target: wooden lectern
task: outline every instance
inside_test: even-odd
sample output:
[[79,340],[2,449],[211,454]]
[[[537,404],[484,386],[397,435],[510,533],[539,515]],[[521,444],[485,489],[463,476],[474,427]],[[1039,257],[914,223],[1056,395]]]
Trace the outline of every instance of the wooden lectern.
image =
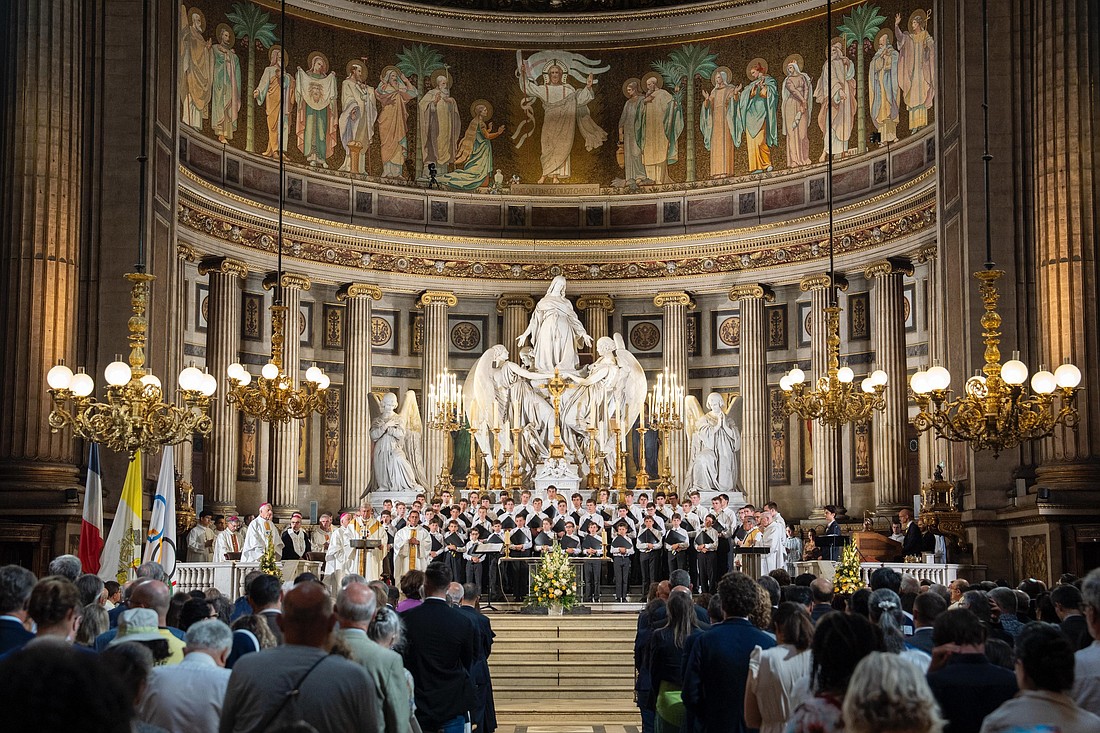
[[902,544],[876,532],[866,531],[852,532],[853,541],[863,561],[878,562],[893,562],[901,555]]

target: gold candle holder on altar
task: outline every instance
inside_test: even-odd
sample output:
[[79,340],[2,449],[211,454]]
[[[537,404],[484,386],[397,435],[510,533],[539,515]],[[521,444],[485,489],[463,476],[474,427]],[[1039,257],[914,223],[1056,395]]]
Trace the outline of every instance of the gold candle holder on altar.
[[513,491],[522,489],[523,475],[520,470],[519,459],[520,461],[519,440],[519,436],[523,429],[514,425],[511,429],[512,441],[511,464],[511,471],[508,484],[508,489]]
[[597,466],[602,457],[602,453],[598,450],[598,445],[596,441],[597,429],[593,424],[586,429],[589,435],[588,448],[588,472],[585,484],[586,488],[592,490],[598,490],[600,487],[600,476]]
[[675,488],[671,471],[669,449],[671,432],[683,429],[682,417],[683,413],[684,389],[678,382],[676,375],[664,373],[658,375],[656,386],[650,395],[650,411],[652,428],[658,430],[661,437],[660,472],[656,489],[665,493]]
[[613,475],[611,488],[618,492],[625,491],[627,487],[626,464],[626,446],[619,426],[617,423],[614,431],[615,439],[615,443],[618,447],[616,464],[617,469]]
[[645,434],[650,431],[645,427],[644,417],[641,425],[637,430],[639,437],[639,468],[635,475],[635,490],[647,490],[649,487],[649,476],[646,470],[646,461]]
[[467,431],[470,437],[469,471],[466,477],[466,484],[465,488],[468,490],[480,490],[481,486],[480,477],[477,470],[477,451],[476,434],[477,430],[467,422]]
[[445,369],[437,376],[434,384],[429,385],[428,402],[428,428],[444,433],[445,459],[440,468],[439,476],[434,488],[435,494],[439,495],[444,491],[453,492],[454,488],[451,478],[453,459],[453,433],[462,426],[459,420],[462,408],[462,388],[457,383],[456,376]]
[[502,474],[500,470],[499,434],[502,428],[498,427],[494,427],[490,429],[493,440],[493,466],[490,472],[488,490],[500,492],[503,488]]

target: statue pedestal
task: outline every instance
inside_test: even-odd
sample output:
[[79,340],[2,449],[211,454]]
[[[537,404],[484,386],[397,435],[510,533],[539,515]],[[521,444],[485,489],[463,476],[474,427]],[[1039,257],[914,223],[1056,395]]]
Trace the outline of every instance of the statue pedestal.
[[382,509],[383,500],[390,499],[393,505],[402,500],[409,508],[415,499],[416,492],[410,491],[373,491],[368,494],[366,498],[375,511],[376,517]]
[[561,493],[571,494],[579,489],[581,482],[581,477],[578,472],[576,465],[566,459],[557,459],[549,458],[537,465],[533,482],[535,491],[538,495],[545,496],[548,487],[553,486]]
[[[729,500],[729,506],[735,511],[745,505],[747,501],[744,495],[741,491],[735,491],[726,493]],[[704,490],[700,492],[700,505],[709,508],[711,507],[711,500],[723,492],[712,490]]]

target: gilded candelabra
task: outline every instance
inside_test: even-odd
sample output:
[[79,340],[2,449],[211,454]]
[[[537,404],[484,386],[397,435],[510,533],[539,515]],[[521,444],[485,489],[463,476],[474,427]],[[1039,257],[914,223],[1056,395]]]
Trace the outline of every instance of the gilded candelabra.
[[453,492],[454,489],[451,476],[453,459],[453,432],[462,427],[461,414],[463,407],[461,386],[457,384],[456,376],[445,369],[437,376],[434,384],[429,385],[428,402],[428,427],[444,434],[445,456],[434,490],[438,496],[444,491]]
[[288,307],[281,305],[274,305],[270,308],[272,320],[271,359],[262,367],[260,376],[254,383],[251,374],[239,363],[232,363],[227,370],[229,385],[227,404],[236,406],[245,413],[267,422],[287,422],[291,419],[302,419],[315,412],[323,414],[327,408],[329,378],[319,367],[313,366],[306,371],[305,380],[301,387],[294,387],[294,378],[283,370],[282,356]]
[[643,417],[640,426],[637,430],[639,437],[639,459],[638,470],[635,475],[635,490],[647,490],[649,485],[649,476],[646,470],[646,459],[645,436],[649,430],[646,426],[643,410]]
[[520,446],[519,442],[522,429],[514,417],[511,429],[512,442],[511,461],[511,472],[509,477],[508,488],[511,490],[522,490],[523,476],[520,467]]
[[563,459],[565,455],[565,447],[561,439],[560,418],[560,407],[561,397],[566,390],[574,386],[562,378],[558,369],[555,369],[553,378],[548,381],[546,386],[551,397],[554,410],[554,421],[553,440],[549,448],[549,459]]
[[626,474],[626,439],[617,421],[614,431],[615,441],[615,445],[618,446],[616,461],[616,470],[612,478],[612,483],[611,487],[614,491],[619,492],[625,491],[627,487]]
[[1068,363],[1061,365],[1052,374],[1043,367],[1031,377],[1031,391],[1024,386],[1029,370],[1015,352],[1013,359],[1000,365],[1000,316],[996,309],[999,296],[996,284],[1003,272],[994,268],[976,272],[985,312],[982,317],[985,364],[980,372],[966,381],[963,395],[949,400],[951,375],[947,369],[937,365],[914,374],[910,383],[912,397],[919,407],[919,413],[911,420],[920,433],[932,430],[937,436],[951,441],[968,443],[975,451],[992,450],[995,456],[1024,442],[1048,437],[1060,425],[1076,430],[1080,418],[1074,401],[1082,373],[1077,367]]
[[468,490],[480,490],[481,487],[480,476],[477,469],[477,448],[476,437],[477,429],[467,421],[465,430],[469,433],[470,441],[469,469],[466,477],[465,488]]
[[600,481],[601,477],[599,468],[602,464],[605,453],[601,451],[597,440],[598,428],[594,425],[589,425],[587,432],[589,436],[587,456],[588,470],[585,483],[585,487],[590,490],[598,490],[600,487]]
[[500,439],[499,435],[501,431],[500,425],[495,425],[490,431],[492,435],[491,442],[491,446],[493,450],[493,464],[489,476],[488,490],[499,492],[503,489],[503,475],[500,469],[501,460]]
[[669,448],[672,432],[683,429],[684,388],[679,384],[675,374],[670,375],[664,373],[658,375],[656,385],[650,395],[649,406],[651,429],[657,430],[661,438],[662,454],[659,464],[657,491],[666,493],[670,490],[675,490],[670,461]]
[[805,419],[815,419],[823,424],[837,426],[847,423],[856,423],[868,421],[875,410],[882,411],[885,406],[884,392],[887,381],[887,374],[881,370],[876,370],[856,387],[854,381],[855,376],[851,367],[839,367],[839,318],[840,308],[834,305],[824,308],[826,323],[827,373],[819,377],[814,388],[807,387],[805,371],[795,367],[780,379],[784,407],[788,415],[794,413]]
[[93,378],[81,366],[75,374],[63,362],[55,366],[46,375],[53,406],[48,419],[52,433],[68,427],[76,437],[102,445],[111,450],[128,453],[131,459],[138,450],[148,455],[159,451],[161,447],[190,440],[193,434],[209,435],[213,426],[208,413],[211,398],[217,388],[216,377],[194,367],[183,368],[178,378],[179,392],[183,405],[164,402],[161,381],[144,366],[148,323],[146,315],[150,286],[155,277],[140,271],[124,275],[131,283],[131,305],[133,313],[128,322],[130,350],[127,363],[118,358],[106,367],[104,374],[107,385],[105,401],[97,401],[93,394],[95,387]]

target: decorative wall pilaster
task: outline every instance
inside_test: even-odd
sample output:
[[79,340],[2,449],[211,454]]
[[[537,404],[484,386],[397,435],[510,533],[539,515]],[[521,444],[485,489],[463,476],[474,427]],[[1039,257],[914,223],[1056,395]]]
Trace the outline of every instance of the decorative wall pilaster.
[[510,360],[519,364],[519,352],[518,339],[527,327],[528,315],[535,306],[534,301],[530,295],[519,293],[503,294],[497,301],[497,312],[503,314],[503,322],[502,343],[507,347]]
[[344,399],[345,411],[343,425],[344,464],[341,498],[342,510],[347,511],[357,508],[360,496],[367,488],[371,471],[370,411],[372,343],[371,333],[372,301],[380,300],[383,294],[377,286],[360,283],[346,283],[337,290],[337,298],[345,303],[344,336],[345,366],[344,373]]
[[759,507],[768,497],[770,409],[767,381],[767,326],[765,316],[765,303],[773,301],[775,296],[771,288],[760,284],[746,284],[731,288],[728,297],[739,305],[740,320],[740,388],[742,400],[742,420],[740,474],[740,482],[747,501]]
[[872,334],[878,368],[886,372],[888,380],[884,395],[885,405],[883,413],[873,416],[875,497],[876,509],[892,512],[905,506],[912,506],[912,496],[919,487],[909,486],[907,481],[906,428],[908,421],[907,373],[906,364],[904,294],[904,277],[913,275],[913,264],[905,258],[890,258],[873,263],[866,268],[864,274],[868,281],[874,280]]
[[226,515],[236,509],[236,477],[238,445],[237,410],[230,407],[226,402],[224,394],[227,367],[238,360],[241,338],[242,283],[247,278],[248,270],[244,262],[226,257],[214,257],[203,260],[199,266],[199,275],[209,275],[209,299],[206,360],[207,369],[219,380],[219,390],[210,404],[210,413],[213,425],[205,453],[206,501],[212,512]]
[[[670,377],[674,376],[687,393],[687,355],[688,351],[687,330],[687,311],[694,308],[695,304],[690,295],[684,291],[659,293],[654,299],[654,305],[663,309],[664,336],[663,359],[663,368]],[[687,461],[686,438],[683,430],[671,431],[668,445],[663,447],[669,459],[673,483],[679,492],[687,483]]]
[[[436,377],[448,366],[448,309],[457,305],[458,298],[451,292],[429,290],[422,293],[415,306],[424,311],[424,343],[422,355],[422,390],[419,401],[422,410],[427,410],[427,394]],[[425,480],[431,483],[439,474],[446,455],[446,441],[451,438],[438,431],[425,428],[424,434]],[[423,422],[428,423],[426,413]]]

